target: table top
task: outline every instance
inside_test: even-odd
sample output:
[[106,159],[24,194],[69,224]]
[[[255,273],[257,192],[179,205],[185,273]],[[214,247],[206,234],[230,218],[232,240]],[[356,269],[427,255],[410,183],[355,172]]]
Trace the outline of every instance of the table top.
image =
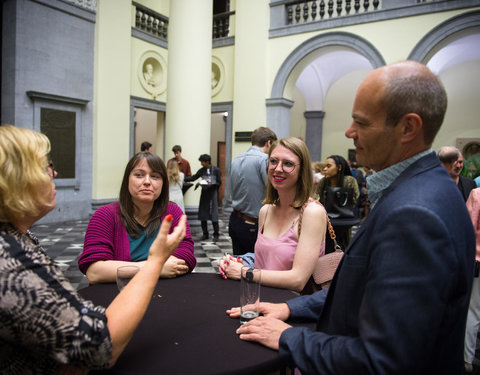
[[[241,341],[235,331],[239,325],[239,320],[230,318],[225,312],[227,308],[239,306],[240,282],[236,280],[224,279],[217,274],[205,273],[191,273],[175,279],[159,279],[149,306],[143,319],[131,340],[113,368],[107,371],[89,373],[123,374],[264,374],[277,370],[283,366],[277,352],[256,343]],[[115,283],[93,285],[78,291],[83,297],[106,307],[119,292]],[[261,300],[271,302],[284,302],[296,296],[292,291],[261,286]]]

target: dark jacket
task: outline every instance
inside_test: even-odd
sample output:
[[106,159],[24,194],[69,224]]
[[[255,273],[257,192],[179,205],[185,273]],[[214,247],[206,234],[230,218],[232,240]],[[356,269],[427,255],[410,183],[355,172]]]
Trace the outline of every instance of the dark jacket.
[[463,353],[465,325],[474,268],[475,238],[471,221],[463,201],[454,182],[440,164],[436,154],[432,153],[420,159],[405,170],[384,193],[359,229],[346,251],[327,294],[322,292],[288,301],[292,319],[317,321],[317,333],[304,328],[288,328],[280,337],[280,354],[303,373],[340,374],[446,374],[464,374]]
[[477,188],[476,184],[474,180],[463,176],[459,176],[459,181],[457,185],[460,191],[461,192],[465,202],[466,202],[470,194],[471,190]]

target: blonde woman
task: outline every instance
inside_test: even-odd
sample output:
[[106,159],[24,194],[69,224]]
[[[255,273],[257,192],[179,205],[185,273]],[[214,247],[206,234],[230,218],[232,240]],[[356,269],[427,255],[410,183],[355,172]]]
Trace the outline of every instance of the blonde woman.
[[48,138],[43,134],[26,129],[12,126],[0,126],[0,339],[1,345],[0,356],[1,372],[5,374],[84,374],[89,369],[107,368],[113,365],[129,341],[147,309],[163,266],[185,235],[187,219],[184,215],[170,235],[173,216],[169,214],[161,225],[160,230],[149,250],[148,258],[140,271],[106,308],[83,299],[74,289],[61,270],[45,252],[29,229],[33,224],[54,209],[56,202],[56,192],[53,180],[56,174],[48,160],[50,145]]
[[169,200],[177,204],[182,210],[185,214],[185,212],[183,197],[182,188],[184,180],[184,175],[179,169],[178,162],[174,159],[170,159],[167,163],[167,172],[169,184]]
[[[313,177],[308,149],[303,141],[297,138],[289,137],[274,142],[269,151],[267,172],[268,180],[265,200],[259,214],[259,228],[257,240],[255,247],[255,268],[262,269],[261,283],[268,286],[289,289],[300,292],[304,289],[312,274],[318,257],[323,255],[325,247],[326,219],[326,212],[323,206],[309,198],[313,187]],[[224,257],[217,263],[224,278],[239,279],[243,262],[240,258]],[[304,208],[300,231],[299,224],[302,207]]]

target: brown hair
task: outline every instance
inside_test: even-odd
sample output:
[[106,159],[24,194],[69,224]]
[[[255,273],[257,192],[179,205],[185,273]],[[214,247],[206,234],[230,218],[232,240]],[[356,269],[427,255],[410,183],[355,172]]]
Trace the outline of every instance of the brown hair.
[[251,144],[260,147],[266,146],[264,145],[269,141],[273,142],[277,140],[277,137],[275,133],[270,129],[266,127],[259,127],[253,131],[251,138]]
[[[297,182],[295,198],[291,206],[295,208],[300,208],[307,202],[312,192],[313,186],[313,175],[311,169],[310,155],[307,147],[303,141],[298,138],[292,137],[287,137],[274,142],[270,148],[268,156],[270,157],[274,149],[279,145],[283,146],[295,154],[300,159],[299,172],[299,176]],[[269,179],[268,181],[266,191],[266,196],[262,204],[277,204],[279,199],[278,192],[273,187]]]
[[160,175],[163,181],[162,189],[159,197],[155,200],[145,229],[147,236],[153,236],[159,227],[161,222],[161,218],[167,209],[169,198],[169,186],[166,167],[162,159],[156,154],[148,152],[139,152],[132,157],[128,163],[125,170],[121,186],[119,198],[121,219],[129,235],[135,238],[138,238],[138,224],[134,217],[134,204],[129,189],[129,178],[132,171],[142,159],[146,159],[148,165],[152,170]]

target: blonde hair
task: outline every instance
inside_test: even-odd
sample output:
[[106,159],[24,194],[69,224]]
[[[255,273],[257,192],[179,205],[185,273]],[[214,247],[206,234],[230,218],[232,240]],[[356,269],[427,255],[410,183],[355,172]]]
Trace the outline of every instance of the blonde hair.
[[[291,206],[295,208],[300,208],[308,201],[313,189],[313,175],[311,169],[311,164],[309,152],[307,147],[301,139],[294,137],[290,137],[286,138],[283,138],[277,141],[273,142],[268,154],[269,158],[274,149],[279,145],[283,146],[295,154],[299,158],[300,162],[299,168],[300,168],[297,182],[295,198]],[[268,181],[265,200],[261,203],[266,204],[277,204],[279,199],[278,192],[273,187],[269,179]]]
[[173,184],[177,183],[180,179],[178,163],[175,159],[169,159],[167,163],[167,174],[169,183]]
[[321,173],[326,165],[326,163],[321,161],[314,161],[316,162],[312,162],[313,166],[313,170],[314,169],[316,173]]
[[39,194],[38,186],[51,181],[47,173],[48,161],[48,155],[50,151],[50,143],[48,138],[43,134],[31,130],[10,125],[0,126],[0,222],[9,222],[14,219],[21,219],[28,215],[35,216],[40,213],[41,206],[51,206],[50,202]]

